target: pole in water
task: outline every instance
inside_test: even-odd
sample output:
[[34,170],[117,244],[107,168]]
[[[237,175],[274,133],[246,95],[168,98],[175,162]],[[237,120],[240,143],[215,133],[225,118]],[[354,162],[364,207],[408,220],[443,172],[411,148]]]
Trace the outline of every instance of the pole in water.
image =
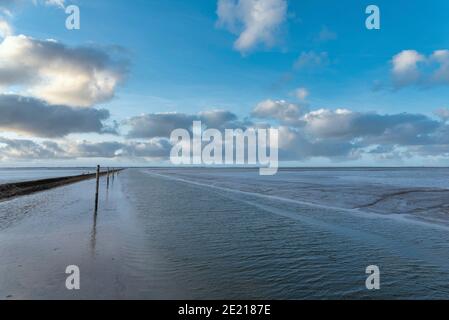
[[99,187],[100,169],[100,165],[97,166],[96,177],[96,186],[95,203],[95,212],[97,212],[98,208],[98,203]]
[[109,188],[110,176],[109,166],[107,169],[107,188]]

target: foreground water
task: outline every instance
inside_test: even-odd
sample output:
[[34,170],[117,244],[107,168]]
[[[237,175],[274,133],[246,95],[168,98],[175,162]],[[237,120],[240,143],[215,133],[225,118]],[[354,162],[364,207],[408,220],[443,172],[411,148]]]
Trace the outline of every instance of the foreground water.
[[[275,177],[261,177],[253,170],[216,170],[132,169],[121,173],[106,190],[104,178],[101,185],[100,208],[95,216],[93,200],[94,181],[89,181],[0,203],[0,298],[51,298],[248,299],[292,299],[449,298],[449,229],[447,215],[448,181],[449,169],[356,170],[283,170]],[[68,291],[65,287],[65,267],[76,264],[81,269],[81,291]],[[365,286],[367,265],[378,265],[381,271],[381,291],[368,291]]]

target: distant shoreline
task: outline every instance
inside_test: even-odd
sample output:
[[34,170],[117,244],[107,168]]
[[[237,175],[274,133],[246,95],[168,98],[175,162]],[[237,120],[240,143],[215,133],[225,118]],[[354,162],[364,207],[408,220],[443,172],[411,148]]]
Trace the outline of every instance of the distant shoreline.
[[[2,201],[16,197],[27,195],[71,184],[87,180],[93,179],[96,177],[96,173],[91,174],[86,174],[74,176],[69,176],[38,180],[8,183],[0,185],[0,201]],[[99,176],[103,176],[107,174],[107,172],[101,172]]]

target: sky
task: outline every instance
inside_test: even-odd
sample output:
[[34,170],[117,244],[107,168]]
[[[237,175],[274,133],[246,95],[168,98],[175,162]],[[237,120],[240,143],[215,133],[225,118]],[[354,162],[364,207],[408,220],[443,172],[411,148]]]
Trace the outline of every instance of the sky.
[[[191,128],[192,121],[199,120],[210,129],[270,127],[279,128],[280,164],[300,166],[449,166],[449,160],[449,2],[445,0],[416,1],[396,0],[349,0],[341,4],[333,0],[131,0],[0,0],[0,166],[89,166],[97,164],[124,166],[167,165],[171,146],[169,135],[176,128]],[[380,9],[380,29],[368,30],[365,24],[367,18],[366,7],[374,4]],[[73,5],[80,9],[80,29],[66,29],[67,9]]]

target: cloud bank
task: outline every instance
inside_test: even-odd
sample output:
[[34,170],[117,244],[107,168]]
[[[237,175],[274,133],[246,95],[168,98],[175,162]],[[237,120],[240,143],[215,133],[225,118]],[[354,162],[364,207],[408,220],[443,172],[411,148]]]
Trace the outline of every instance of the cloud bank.
[[169,137],[172,131],[180,128],[190,130],[192,126],[193,121],[201,121],[205,126],[218,129],[240,127],[244,125],[237,121],[237,116],[229,111],[219,110],[214,110],[210,111],[206,111],[191,115],[182,113],[162,113],[146,114],[139,116],[133,117],[124,122],[124,125],[129,126],[128,138],[144,138]]
[[37,142],[32,140],[10,139],[0,137],[0,160],[39,160],[62,159],[96,158],[119,159],[128,159],[135,160],[136,158],[152,160],[163,159],[167,158],[170,152],[171,146],[168,140],[162,139],[155,139],[145,142],[90,142],[86,141],[76,142],[59,142],[49,141]]
[[115,128],[108,127],[102,122],[108,119],[110,115],[108,110],[91,108],[76,108],[64,105],[50,105],[43,101],[33,98],[28,98],[17,95],[0,95],[0,130],[19,133],[24,133],[39,137],[45,137],[54,138],[63,137],[72,133],[97,133],[101,134],[108,133],[116,133]]
[[[336,160],[356,160],[367,154],[385,158],[401,150],[402,157],[445,155],[449,154],[449,127],[446,122],[448,113],[446,109],[441,109],[436,112],[442,120],[433,119],[421,114],[383,114],[364,112],[357,112],[346,109],[339,109],[335,110],[323,109],[301,112],[301,108],[283,101],[275,101],[267,100],[255,107],[252,116],[274,121],[273,126],[278,123],[280,131],[281,155],[281,160],[300,160],[318,157],[323,157]],[[436,155],[435,150],[441,152]]]
[[[131,118],[123,125],[129,129],[124,141],[106,142],[74,142],[66,141],[60,142],[48,141],[39,143],[28,140],[8,140],[4,138],[0,143],[0,158],[6,159],[39,158],[89,158],[167,160],[171,149],[169,138],[172,130],[180,128],[190,129],[193,121],[200,120],[207,127],[223,129],[239,128],[244,129],[271,126],[279,129],[280,148],[279,152],[281,161],[300,161],[321,158],[337,161],[359,160],[365,157],[379,161],[401,160],[414,157],[449,157],[449,139],[448,110],[440,109],[435,112],[440,118],[433,118],[420,114],[380,114],[373,112],[358,112],[347,109],[325,109],[309,110],[293,103],[282,100],[268,100],[261,102],[255,106],[251,114],[252,118],[242,121],[233,113],[222,110],[205,111],[196,114],[176,113],[163,113],[147,114]],[[44,126],[32,127],[33,131],[41,132],[42,136],[63,135],[66,131],[60,132],[61,128],[56,128],[48,133]],[[104,127],[93,125],[94,130],[104,130]],[[33,126],[26,123],[26,127]]]

